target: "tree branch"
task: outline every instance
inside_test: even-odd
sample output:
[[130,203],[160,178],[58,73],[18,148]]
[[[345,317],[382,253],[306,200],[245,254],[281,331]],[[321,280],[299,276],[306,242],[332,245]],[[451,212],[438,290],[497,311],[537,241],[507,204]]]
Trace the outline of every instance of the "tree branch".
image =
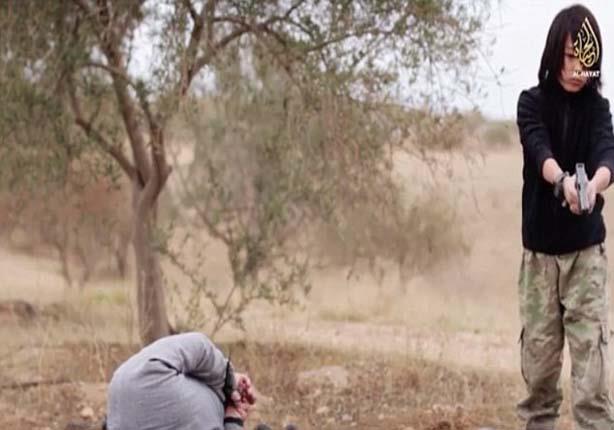
[[194,76],[206,65],[210,63],[218,52],[232,42],[250,31],[250,27],[244,27],[235,30],[220,40],[195,61],[194,65],[192,69],[186,86],[182,88],[182,95],[186,93],[190,83]]
[[[91,17],[95,15],[94,24],[98,26],[97,33],[100,42],[101,48],[107,59],[107,64],[96,62],[90,62],[85,66],[102,68],[108,72],[111,76],[119,108],[131,146],[135,166],[130,165],[133,169],[128,169],[124,161],[116,157],[126,172],[132,175],[131,178],[137,178],[143,185],[147,182],[151,174],[152,167],[147,155],[146,146],[142,136],[134,103],[128,91],[128,85],[134,86],[127,73],[122,57],[120,46],[122,35],[114,32],[112,27],[114,23],[106,0],[96,0],[95,6],[85,0],[72,0],[83,12]],[[84,119],[80,113],[80,126],[89,133],[95,132],[90,123]],[[105,145],[103,137],[97,132],[99,142],[106,147],[108,152],[112,154],[113,146]],[[73,101],[77,101],[75,91]],[[75,106],[80,110],[78,102]]]
[[92,14],[92,10],[91,5],[86,1],[88,0],[72,0],[74,4],[76,4],[84,13],[88,14]]
[[209,9],[215,7],[215,3],[214,0],[209,0],[198,15],[190,13],[193,18],[193,22],[194,26],[192,30],[186,51],[182,64],[179,85],[181,95],[185,94],[196,72],[194,69],[194,60],[196,59],[198,52],[198,47],[202,38],[204,27],[205,14],[207,14]]
[[38,386],[45,385],[56,385],[70,383],[71,381],[65,378],[61,378],[59,379],[47,379],[18,382],[7,383],[2,385],[0,385],[0,389],[5,390],[25,389]]
[[144,113],[149,128],[150,136],[150,152],[154,165],[154,171],[158,181],[157,188],[152,198],[154,202],[163,188],[172,170],[166,160],[166,153],[164,141],[164,136],[163,132],[164,126],[161,122],[160,116],[155,116],[152,112],[144,85],[140,82],[135,88],[140,107]]
[[133,0],[133,2],[127,13],[124,16],[122,20],[119,20],[118,28],[119,28],[118,34],[120,38],[123,38],[127,32],[132,21],[131,20],[136,16],[140,16],[138,13],[143,5],[147,0]]
[[128,82],[123,78],[118,76],[127,76],[121,53],[118,46],[119,42],[114,37],[112,32],[108,32],[105,36],[102,47],[108,63],[111,70],[118,71],[111,74],[114,88],[120,112],[124,122],[125,128],[129,138],[134,160],[139,178],[142,184],[146,183],[151,175],[152,166],[150,160],[147,155],[146,145],[142,134],[136,109],[134,102],[128,91]]
[[[219,230],[209,218],[209,215],[207,211],[210,208],[203,208],[200,204],[195,204],[194,207],[199,218],[208,230],[210,235],[216,239],[222,241],[225,245],[230,246],[231,242],[230,238],[226,236],[221,232]],[[180,187],[185,196],[197,203],[200,200],[194,194],[188,185],[189,182],[184,173],[182,173],[182,169],[177,169],[177,175]],[[175,164],[179,163],[175,154]]]
[[80,102],[76,93],[76,89],[72,78],[68,78],[69,97],[72,110],[75,117],[75,123],[82,128],[88,137],[92,137],[102,148],[113,157],[128,176],[132,179],[136,176],[136,170],[135,168],[122,151],[121,146],[112,145],[101,133],[94,128],[91,122],[86,120],[84,117]]
[[[219,51],[236,39],[247,33],[265,30],[267,26],[274,22],[286,19],[307,0],[299,0],[293,3],[283,15],[276,15],[259,24],[249,24],[243,18],[230,16],[224,17],[215,17],[215,11],[218,0],[209,0],[203,7],[201,13],[197,14],[190,0],[182,0],[188,9],[194,23],[194,27],[190,36],[190,40],[186,52],[186,57],[183,64],[179,86],[179,96],[185,96],[194,77],[204,66],[210,63]],[[232,22],[240,27],[231,32],[214,44],[214,35],[213,28],[215,22]],[[198,46],[201,40],[203,29],[207,30],[205,52],[198,58]]]
[[283,18],[286,19],[298,8],[303,4],[304,4],[306,0],[297,0],[286,12]]
[[[210,0],[203,10],[207,17],[207,44],[205,52],[202,56],[196,58],[192,66],[188,69],[184,80],[181,86],[181,95],[185,94],[194,76],[206,65],[210,63],[219,51],[236,39],[249,32],[269,31],[268,26],[272,23],[285,20],[299,7],[307,0],[297,0],[282,16],[276,15],[272,16],[262,23],[254,24],[249,23],[239,16],[230,16],[214,17],[214,11],[216,0]],[[231,32],[214,44],[213,41],[213,26],[214,22],[228,22],[236,24],[240,27]],[[190,42],[190,46],[194,40],[197,44],[201,34],[196,31],[196,26],[199,22],[203,26],[202,13],[199,21],[195,21],[195,27]],[[188,46],[188,54],[194,53]]]
[[190,15],[193,21],[196,22],[198,19],[198,14],[191,1],[192,0],[181,0],[182,4],[187,8]]
[[207,50],[211,49],[212,45],[213,45],[214,31],[213,32],[215,9],[216,9],[217,0],[209,0],[204,11],[206,16],[207,23],[206,24],[206,29],[207,33],[206,38],[206,48]]
[[104,27],[105,27],[109,30],[113,22],[112,18],[112,14],[110,10],[110,5],[107,0],[95,0],[97,4],[98,8],[98,15]]
[[165,144],[162,129],[156,125],[154,125],[154,133],[152,139],[150,152],[155,165],[155,168],[157,179],[156,189],[153,195],[153,202],[157,199],[165,184],[172,170],[166,160]]
[[127,82],[130,86],[136,89],[136,85],[132,79],[127,75],[125,71],[99,62],[94,61],[90,61],[83,64],[84,67],[97,68],[105,71],[109,73],[112,77],[116,76]]

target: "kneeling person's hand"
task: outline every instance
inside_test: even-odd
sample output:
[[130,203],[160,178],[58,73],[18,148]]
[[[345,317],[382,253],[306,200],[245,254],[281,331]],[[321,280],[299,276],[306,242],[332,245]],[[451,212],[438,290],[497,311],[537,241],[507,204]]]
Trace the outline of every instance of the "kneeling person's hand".
[[249,377],[245,374],[236,372],[235,375],[235,388],[227,405],[225,411],[225,418],[231,418],[240,419],[242,422],[246,420],[252,407],[256,402],[256,397],[253,385]]
[[231,401],[225,410],[225,418],[237,418],[243,421],[247,420],[252,405],[245,401],[242,401],[241,394],[236,390],[232,393]]
[[256,402],[256,397],[254,388],[250,378],[245,374],[240,373],[236,373],[236,388],[241,396],[241,401],[249,403],[247,404],[254,405]]

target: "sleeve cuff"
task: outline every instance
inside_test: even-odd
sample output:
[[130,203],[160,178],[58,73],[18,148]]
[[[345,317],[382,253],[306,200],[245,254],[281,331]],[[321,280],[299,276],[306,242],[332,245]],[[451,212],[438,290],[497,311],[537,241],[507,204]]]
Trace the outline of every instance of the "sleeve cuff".
[[224,420],[224,430],[242,430],[244,427],[244,421],[239,418],[230,417],[226,417]]
[[542,148],[536,155],[536,159],[538,171],[539,176],[542,177],[543,167],[544,164],[546,160],[550,158],[554,158],[552,151],[548,148]]
[[608,169],[610,172],[610,179],[608,185],[611,185],[614,181],[614,161],[602,161],[602,162],[598,164],[598,166],[596,170],[600,168],[600,167],[604,167]]

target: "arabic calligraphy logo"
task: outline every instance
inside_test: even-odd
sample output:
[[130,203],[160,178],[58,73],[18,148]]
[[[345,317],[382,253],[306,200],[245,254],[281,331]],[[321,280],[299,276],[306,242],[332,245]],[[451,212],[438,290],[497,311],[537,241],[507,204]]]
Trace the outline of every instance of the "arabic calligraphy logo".
[[600,48],[598,40],[590,23],[588,17],[586,17],[580,29],[577,34],[574,44],[574,52],[578,59],[585,67],[590,68],[598,61],[600,53]]

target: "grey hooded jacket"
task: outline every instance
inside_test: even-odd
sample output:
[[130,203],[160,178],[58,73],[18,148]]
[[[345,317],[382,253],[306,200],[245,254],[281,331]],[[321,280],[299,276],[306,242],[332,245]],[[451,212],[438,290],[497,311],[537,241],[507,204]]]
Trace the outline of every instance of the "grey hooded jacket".
[[109,430],[241,430],[241,426],[231,423],[224,425],[223,389],[226,377],[227,360],[219,349],[202,333],[187,333],[165,337],[144,348],[121,365],[114,373],[108,389],[107,424]]

